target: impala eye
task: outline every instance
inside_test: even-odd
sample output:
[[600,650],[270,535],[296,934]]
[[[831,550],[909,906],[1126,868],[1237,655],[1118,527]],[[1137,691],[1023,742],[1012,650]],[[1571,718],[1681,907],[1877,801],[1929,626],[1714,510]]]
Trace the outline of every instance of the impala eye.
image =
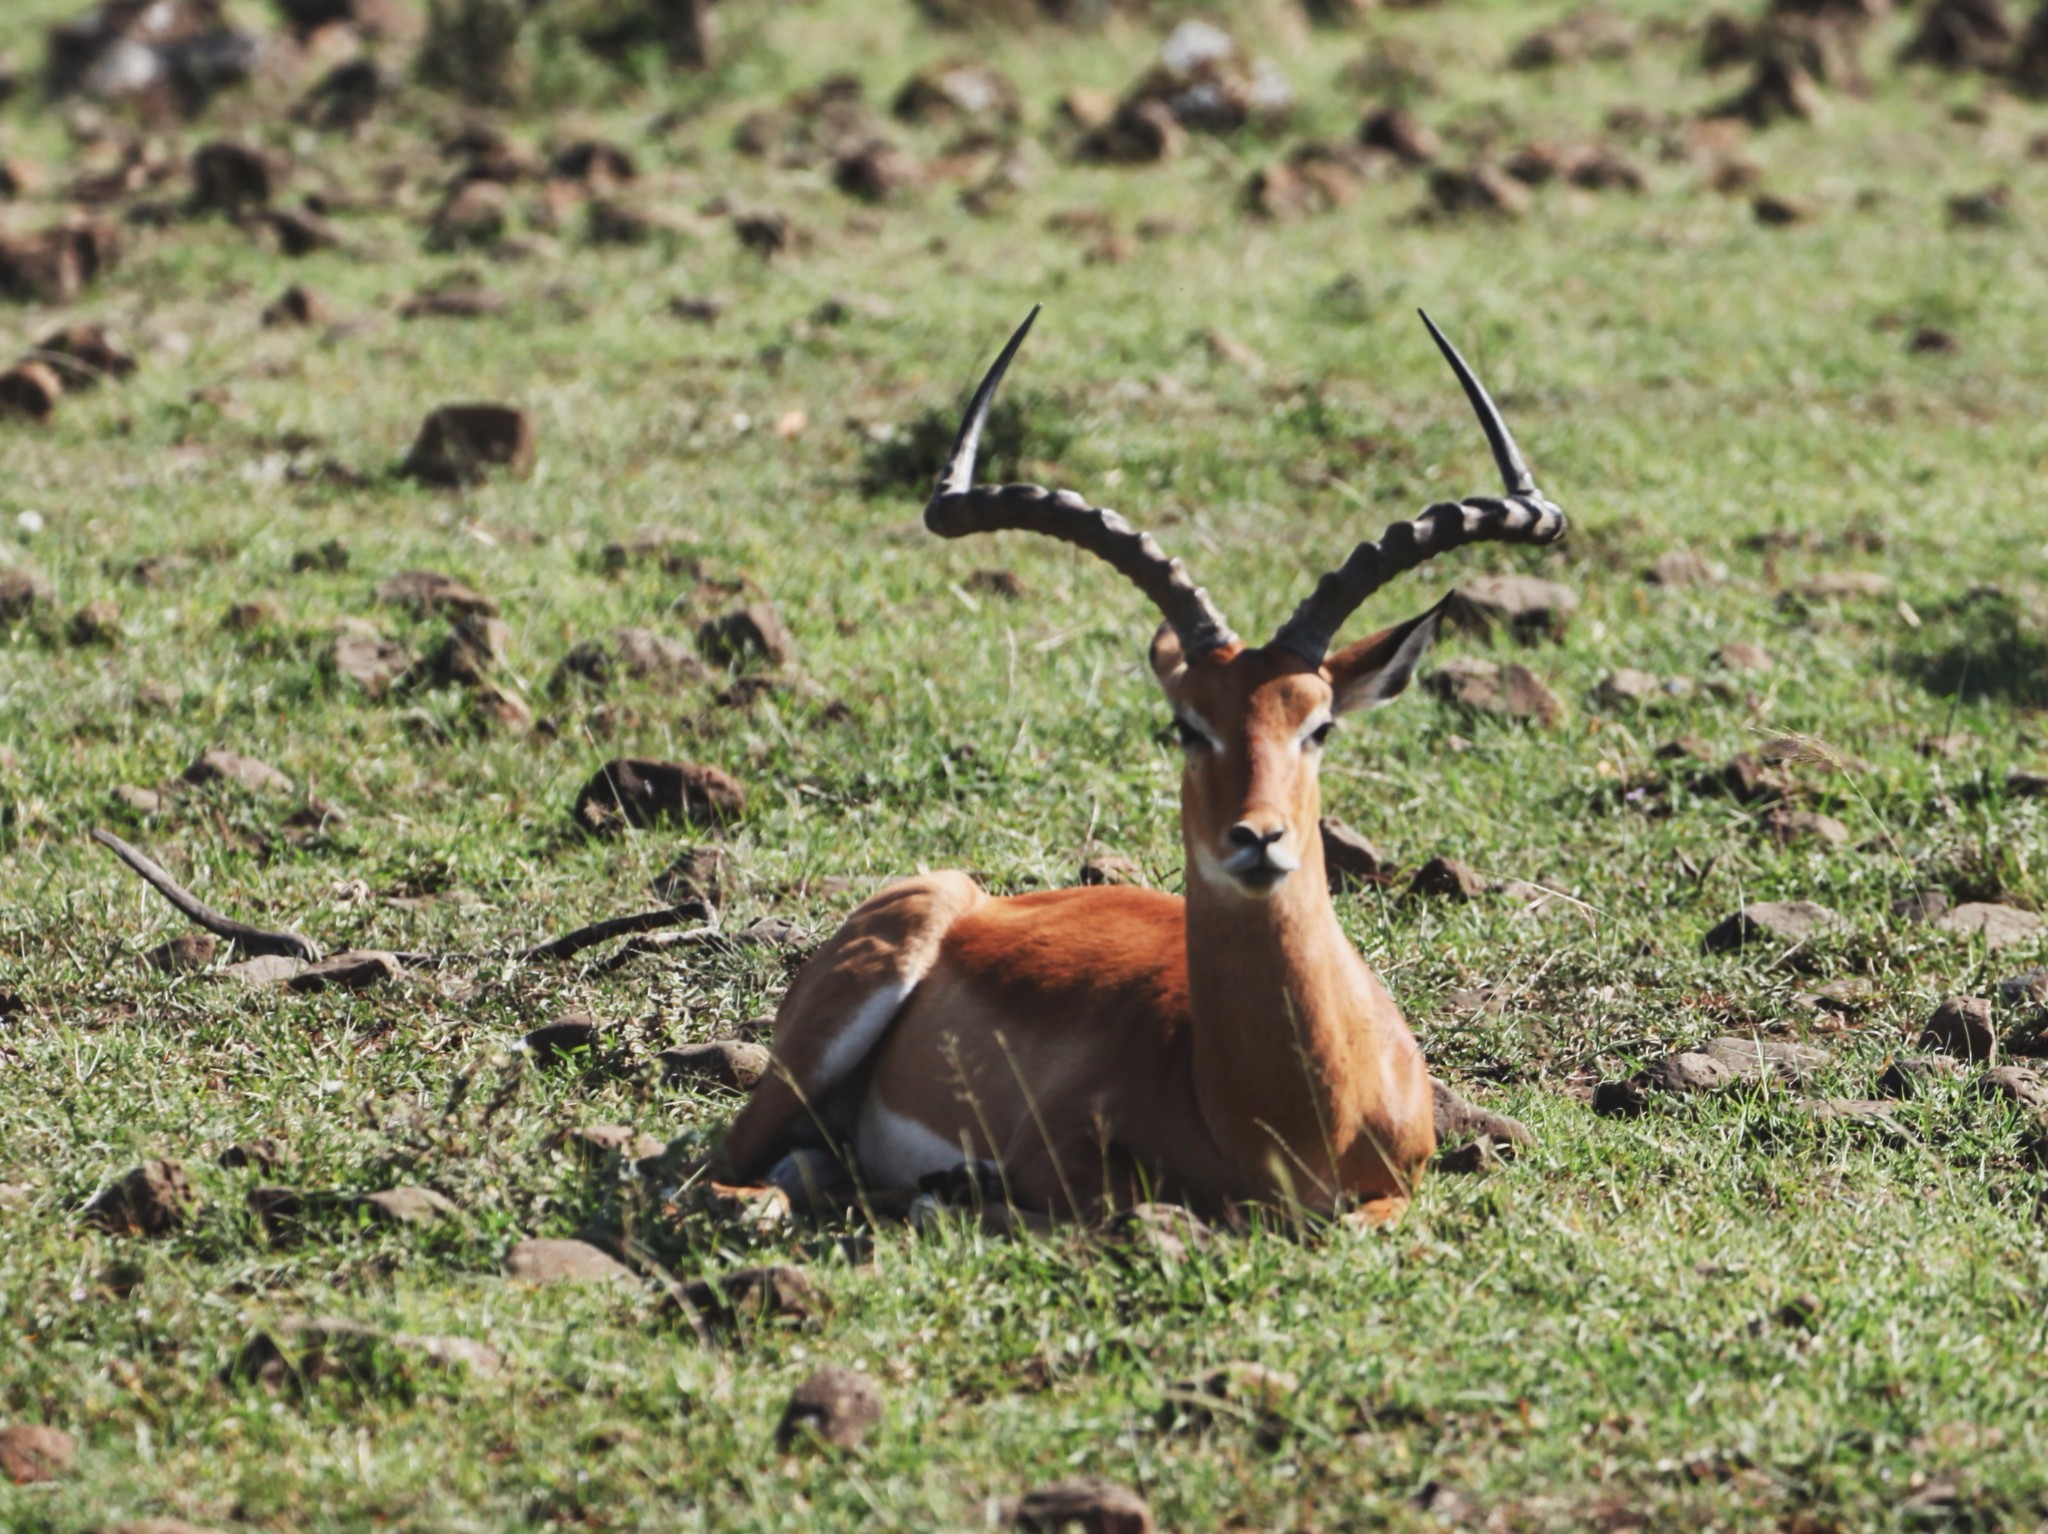
[[1307,742],[1314,747],[1319,748],[1323,747],[1337,727],[1337,721],[1331,720],[1325,722],[1311,733],[1307,738]]
[[1205,736],[1186,721],[1176,716],[1171,722],[1181,747],[1186,750],[1193,750],[1206,747],[1208,742]]

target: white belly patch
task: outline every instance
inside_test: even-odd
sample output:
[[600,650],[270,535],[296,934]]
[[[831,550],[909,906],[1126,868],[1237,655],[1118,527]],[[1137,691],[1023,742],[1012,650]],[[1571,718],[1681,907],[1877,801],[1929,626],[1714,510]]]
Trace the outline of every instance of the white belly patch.
[[950,1170],[967,1159],[959,1142],[950,1142],[927,1126],[886,1106],[872,1090],[863,1103],[855,1136],[856,1155],[870,1185],[893,1189],[912,1186],[924,1175]]

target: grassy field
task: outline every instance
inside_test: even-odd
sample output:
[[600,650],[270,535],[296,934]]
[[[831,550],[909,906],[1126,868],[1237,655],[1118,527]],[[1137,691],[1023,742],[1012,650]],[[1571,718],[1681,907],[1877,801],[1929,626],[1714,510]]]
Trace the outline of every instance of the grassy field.
[[[1895,66],[1914,14],[1879,21],[1863,45],[1872,90],[1732,146],[1759,180],[1722,193],[1688,126],[1743,78],[1702,73],[1694,7],[1630,0],[1630,55],[1511,72],[1507,54],[1560,5],[1453,1],[1320,31],[1274,4],[1235,22],[1300,93],[1286,131],[1207,136],[1159,167],[1080,165],[1054,109],[1064,91],[1127,88],[1180,10],[1099,30],[944,32],[899,0],[731,1],[726,61],[708,78],[544,58],[544,99],[499,121],[532,149],[602,135],[630,149],[655,237],[626,247],[531,230],[539,188],[512,191],[524,259],[425,248],[461,105],[407,91],[352,140],[290,125],[285,84],[232,95],[155,141],[174,164],[219,135],[288,153],[347,243],[294,261],[222,217],[134,226],[122,265],[72,305],[0,307],[9,354],[68,322],[105,323],[141,361],[133,379],[64,401],[48,427],[0,419],[0,560],[47,583],[0,647],[0,1419],[74,1434],[71,1472],[0,1492],[0,1529],[88,1530],[149,1514],[265,1529],[983,1527],[985,1501],[1076,1474],[1138,1488],[1165,1529],[1996,1529],[2048,1523],[2048,1205],[2026,1115],[1957,1073],[1866,1124],[1822,1118],[1815,1099],[1867,1097],[1943,996],[1980,994],[2047,957],[1895,917],[1914,891],[2048,910],[2048,801],[2009,790],[2008,772],[2048,769],[2048,351],[2048,113],[1983,78]],[[722,926],[783,917],[819,940],[878,880],[957,865],[1004,892],[1071,883],[1082,857],[1112,852],[1178,888],[1177,759],[1143,656],[1153,617],[1107,568],[1039,539],[940,544],[914,522],[933,463],[914,456],[1032,302],[1047,308],[1010,382],[1028,470],[1115,504],[1185,557],[1242,630],[1264,634],[1352,543],[1430,500],[1493,488],[1483,442],[1412,312],[1426,305],[1483,373],[1574,532],[1552,553],[1468,552],[1377,599],[1387,623],[1476,574],[1520,569],[1568,584],[1582,604],[1562,642],[1526,649],[1455,636],[1442,653],[1527,663],[1564,702],[1554,728],[1471,714],[1420,691],[1341,736],[1325,774],[1326,806],[1412,869],[1437,854],[1570,893],[1542,911],[1355,891],[1339,907],[1444,1077],[1538,1138],[1484,1176],[1435,1177],[1396,1230],[1251,1231],[1178,1261],[1114,1260],[1083,1234],[1001,1241],[959,1224],[804,1225],[766,1235],[662,1200],[663,1182],[561,1148],[563,1130],[615,1122],[700,1153],[736,1099],[516,1054],[523,1033],[572,1009],[621,1022],[635,1052],[723,1036],[771,1007],[800,951],[694,949],[617,966],[477,958],[355,994],[299,995],[140,963],[184,923],[88,839],[108,825],[229,913],[345,946],[495,953],[650,903],[649,880],[692,845],[730,853]],[[735,153],[742,118],[850,69],[877,115],[915,69],[961,53],[998,64],[1021,88],[1020,187],[991,213],[969,212],[943,162],[957,129],[887,126],[932,176],[875,208],[836,191],[826,170]],[[1641,195],[1544,186],[1522,219],[1429,216],[1426,175],[1389,178],[1328,215],[1275,224],[1246,214],[1243,182],[1303,138],[1346,136],[1396,77],[1455,165],[1534,141],[1604,140],[1644,166]],[[514,1241],[577,1234],[634,1241],[682,1281],[769,1261],[799,1264],[830,1300],[819,1323],[702,1345],[642,1286],[528,1287],[503,1276]],[[462,686],[427,683],[373,702],[326,660],[345,619],[426,653],[448,624],[375,601],[380,580],[440,570],[492,596],[510,629],[497,681],[540,725],[490,726]],[[686,641],[742,589],[780,605],[796,653],[751,704],[711,680],[561,680],[571,646],[634,625]],[[569,821],[578,786],[620,754],[713,764],[747,787],[737,825],[583,839]],[[1592,1087],[1727,1033],[1812,1043],[1830,1057],[1810,1082],[1673,1099],[1636,1118],[1595,1115]],[[273,1389],[230,1367],[250,1337],[302,1315],[487,1343],[502,1369],[438,1369],[389,1340],[332,1377]],[[539,437],[532,477],[438,493],[395,473],[429,408],[491,398],[525,408]],[[1788,735],[1821,743],[1787,770],[1795,803],[1840,819],[1847,841],[1777,843],[1760,807],[1692,787],[1694,773]],[[887,1415],[853,1454],[773,1445],[789,1390],[825,1360],[870,1372]],[[50,190],[0,207],[0,230],[41,228],[95,148],[31,87],[0,108],[0,155],[43,167]],[[246,1205],[258,1182],[351,1192],[428,1185],[460,1212],[418,1227],[338,1217],[287,1240]],[[102,1235],[80,1213],[97,1189],[149,1157],[182,1162],[201,1202],[160,1238]],[[1702,953],[1701,936],[1746,901],[1828,904],[1845,924],[1800,952]],[[1237,1360],[1297,1376],[1270,1416],[1238,1404],[1197,1425],[1162,1409],[1175,1383]],[[292,789],[192,788],[141,815],[114,791],[163,784],[212,747],[270,762]],[[29,72],[73,0],[10,0],[0,43]],[[479,319],[400,317],[413,293],[481,284],[504,306]],[[775,209],[805,237],[771,262],[741,247],[728,214]],[[261,310],[293,282],[325,297],[330,324],[266,329]],[[1619,666],[1695,684],[1633,707],[1593,697]],[[1718,584],[1656,585],[1643,572],[1674,549],[1726,566]],[[220,1150],[261,1135],[284,1142],[279,1170],[224,1170]],[[1815,596],[1808,583],[1850,571],[1886,577],[1881,594]],[[660,533],[678,558],[607,562],[603,546]],[[1986,224],[1947,206],[1999,184],[2010,207]],[[113,632],[78,644],[72,614],[113,602]],[[1716,669],[1731,642],[1765,646],[1769,670]],[[1754,216],[1759,190],[1806,210],[1786,227]],[[1016,574],[1021,600],[971,582],[991,567]]]

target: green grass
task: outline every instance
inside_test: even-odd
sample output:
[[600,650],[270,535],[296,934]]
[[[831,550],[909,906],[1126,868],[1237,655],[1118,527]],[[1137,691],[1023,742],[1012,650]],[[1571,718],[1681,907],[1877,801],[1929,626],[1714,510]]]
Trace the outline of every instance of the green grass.
[[[300,189],[335,182],[352,251],[287,262],[224,221],[135,230],[124,266],[69,312],[0,308],[0,345],[22,346],[72,318],[113,325],[144,363],[127,385],[67,401],[50,430],[0,424],[0,563],[28,563],[57,594],[0,649],[0,1180],[31,1191],[0,1215],[0,1420],[63,1425],[84,1445],[74,1476],[0,1494],[0,1528],[75,1530],[160,1511],[219,1527],[978,1527],[982,1499],[1079,1472],[1140,1486],[1165,1529],[1441,1527],[1410,1499],[1435,1480],[1505,1528],[2029,1528],[2048,1518],[2048,1231],[2020,1120],[1957,1083],[1902,1109],[1903,1136],[1821,1129],[1790,1092],[1716,1098],[1626,1122],[1593,1116],[1584,1088],[1727,1030],[1804,1037],[1836,1051],[1812,1095],[1861,1096],[1934,1005],[2041,961],[1895,922],[1890,901],[1921,887],[2048,908],[2043,802],[2009,797],[2005,772],[2047,761],[2043,390],[2048,109],[1888,62],[1907,20],[1884,23],[1866,48],[1874,93],[1741,146],[1813,220],[1774,230],[1644,138],[1645,197],[1544,190],[1520,223],[1418,221],[1420,178],[1373,186],[1331,216],[1271,227],[1241,212],[1241,182],[1300,135],[1346,133],[1365,104],[1341,71],[1377,40],[1411,44],[1438,79],[1417,110],[1455,141],[1588,138],[1629,104],[1683,123],[1738,82],[1697,73],[1686,38],[1647,26],[1635,57],[1527,76],[1499,67],[1515,40],[1561,7],[1507,2],[1384,12],[1366,33],[1311,32],[1265,10],[1258,31],[1304,99],[1286,139],[1205,141],[1156,171],[1068,164],[1052,112],[1061,90],[1133,80],[1158,32],[945,35],[900,3],[734,4],[717,80],[607,89],[509,122],[535,146],[598,131],[633,149],[655,205],[784,209],[810,247],[764,265],[713,215],[648,248],[559,247],[525,263],[423,253],[452,104],[414,97],[354,143],[302,135],[260,91],[165,139],[174,155],[223,132],[294,148]],[[1435,1070],[1536,1129],[1539,1145],[1484,1178],[1436,1178],[1393,1232],[1248,1233],[1178,1267],[1111,1262],[1078,1236],[1016,1243],[890,1226],[754,1238],[582,1170],[546,1143],[560,1128],[609,1120],[704,1147],[733,1100],[516,1066],[510,1046],[564,1009],[638,1021],[650,1045],[716,1036],[771,1007],[787,967],[759,951],[591,969],[481,961],[354,997],[288,997],[143,970],[136,957],[182,924],[87,839],[112,824],[229,912],[353,945],[492,951],[633,908],[691,834],[580,842],[566,830],[575,789],[607,756],[638,753],[718,764],[748,785],[724,923],[777,914],[822,936],[876,879],[958,865],[1005,892],[1065,883],[1088,851],[1121,852],[1177,888],[1176,765],[1143,656],[1152,617],[1103,566],[1023,538],[945,545],[915,530],[918,490],[871,494],[872,428],[948,415],[1019,316],[1047,308],[1011,379],[1032,467],[1115,504],[1185,557],[1241,629],[1264,634],[1352,543],[1432,499],[1491,488],[1483,442],[1412,312],[1425,304],[1482,371],[1574,532],[1554,554],[1466,553],[1374,604],[1392,622],[1471,572],[1522,567],[1568,582],[1584,604],[1563,644],[1521,654],[1568,703],[1553,732],[1461,717],[1419,693],[1343,734],[1325,773],[1326,805],[1414,867],[1435,853],[1569,889],[1582,915],[1345,896],[1344,921],[1407,1009]],[[880,211],[728,147],[743,113],[851,67],[879,110],[914,67],[964,50],[993,58],[1022,85],[1038,179],[996,218],[971,216],[942,181]],[[569,646],[632,623],[683,638],[721,603],[652,563],[606,573],[602,545],[675,529],[712,582],[748,579],[783,608],[799,648],[788,696],[729,710],[703,685],[550,691]],[[498,1276],[516,1238],[630,1228],[684,1278],[769,1259],[801,1262],[833,1299],[822,1327],[703,1349],[637,1292],[522,1291]],[[496,596],[513,631],[505,679],[555,731],[476,733],[455,690],[369,704],[322,665],[335,624],[356,615],[424,650],[442,627],[372,603],[382,577],[439,568]],[[250,1332],[287,1313],[487,1340],[510,1364],[494,1382],[403,1361],[278,1397],[220,1376]],[[1724,755],[1785,732],[1817,735],[1857,769],[1800,775],[1852,844],[1783,850],[1652,753],[1685,732]],[[332,1229],[296,1245],[267,1244],[216,1152],[257,1133],[291,1145],[295,1187],[437,1186],[465,1210],[451,1230]],[[488,397],[524,405],[541,439],[533,479],[438,495],[392,475],[427,408]],[[772,1449],[787,1390],[826,1358],[875,1373],[889,1417],[853,1458]],[[81,1202],[144,1156],[183,1160],[207,1202],[180,1233],[147,1243],[86,1232]],[[1173,1433],[1156,1420],[1168,1384],[1234,1358],[1298,1374],[1281,1433],[1244,1420]],[[1849,921],[1803,970],[1698,952],[1708,926],[1756,898],[1820,899]],[[1708,680],[1715,648],[1761,641],[1775,669],[1648,716],[1604,715],[1588,694],[1617,665]],[[163,782],[211,745],[261,756],[300,785],[280,800],[212,790],[139,822],[111,790]],[[400,321],[404,296],[469,270],[508,300],[495,321]],[[1107,264],[1047,221],[1082,206],[1175,226]],[[33,95],[0,111],[0,147],[68,179],[72,146]],[[264,331],[259,310],[292,281],[325,294],[342,330]],[[1677,546],[1727,564],[1726,585],[1666,591],[1639,574]],[[2006,181],[2013,227],[1949,229],[1943,200]],[[1811,603],[1784,594],[1837,568],[1889,575],[1885,598]],[[1869,1008],[1841,1023],[1794,1000],[1818,980],[1865,977]],[[121,606],[118,647],[70,647],[64,617],[101,597]],[[0,46],[33,63],[39,26],[74,5],[9,5]],[[281,830],[308,793],[346,817],[303,848]],[[330,457],[370,477],[358,487],[293,483],[285,469]],[[266,597],[285,617],[252,633],[222,628],[229,604]],[[1018,603],[965,591],[983,566],[1019,574]],[[293,574],[292,556],[338,538],[346,570]],[[378,206],[374,169],[405,166],[410,203]],[[1211,358],[1211,328],[1259,354],[1256,373]],[[713,327],[672,318],[670,298],[721,297]],[[1918,325],[1951,331],[1954,355],[1909,353]],[[0,209],[19,228],[56,216],[51,200]],[[1689,8],[1642,2],[1624,14],[1685,24]],[[952,135],[892,129],[923,157]]]

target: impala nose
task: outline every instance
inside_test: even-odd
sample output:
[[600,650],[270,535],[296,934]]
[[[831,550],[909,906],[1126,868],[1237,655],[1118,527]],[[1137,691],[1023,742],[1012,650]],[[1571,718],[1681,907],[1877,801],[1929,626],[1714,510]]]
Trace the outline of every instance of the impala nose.
[[1285,827],[1263,828],[1246,821],[1240,821],[1231,827],[1227,833],[1228,840],[1235,846],[1248,849],[1261,849],[1277,842],[1285,835]]

